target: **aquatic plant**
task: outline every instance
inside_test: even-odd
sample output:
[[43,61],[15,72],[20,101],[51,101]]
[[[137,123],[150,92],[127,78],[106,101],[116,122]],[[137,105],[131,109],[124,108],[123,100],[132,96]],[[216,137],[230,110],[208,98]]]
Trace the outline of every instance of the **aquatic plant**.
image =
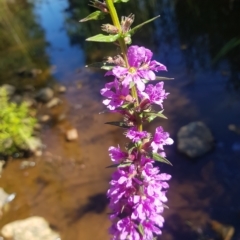
[[0,154],[5,155],[11,155],[17,152],[25,150],[29,150],[34,151],[40,144],[39,140],[33,136],[34,130],[36,123],[36,118],[32,117],[30,113],[28,105],[24,102],[18,105],[15,103],[9,101],[9,97],[7,92],[5,88],[1,86],[0,91]]
[[[157,127],[153,136],[148,132],[143,130],[143,124],[150,122],[156,118],[166,118],[163,114],[163,100],[167,98],[168,94],[164,89],[164,83],[160,82],[153,84],[155,80],[165,80],[166,78],[156,76],[156,72],[167,70],[166,66],[152,59],[153,55],[152,51],[142,46],[130,45],[132,46],[126,47],[132,43],[131,37],[139,28],[159,17],[155,17],[141,24],[131,28],[134,21],[134,15],[124,16],[119,20],[114,4],[128,2],[128,0],[108,0],[104,1],[92,0],[90,4],[98,10],[81,20],[81,22],[102,19],[106,14],[110,14],[113,24],[104,24],[101,29],[109,35],[101,34],[88,38],[87,41],[114,43],[118,45],[121,50],[121,54],[113,57],[109,57],[101,68],[107,70],[105,76],[113,76],[114,80],[106,84],[104,88],[100,91],[102,96],[104,96],[103,104],[108,108],[108,112],[121,114],[123,117],[121,122],[108,122],[106,123],[126,129],[125,134],[130,141],[126,144],[125,150],[121,150],[120,146],[113,146],[109,147],[109,155],[113,163],[110,167],[115,167],[115,168],[107,195],[110,200],[110,219],[113,223],[109,230],[113,240],[125,239],[134,240],[152,240],[157,238],[161,233],[164,221],[162,214],[167,200],[166,195],[166,190],[169,186],[167,182],[171,177],[169,174],[161,173],[159,168],[153,165],[157,161],[169,164],[171,163],[165,158],[164,146],[172,144],[173,141],[161,126]],[[162,110],[157,112],[153,105],[158,105]]]

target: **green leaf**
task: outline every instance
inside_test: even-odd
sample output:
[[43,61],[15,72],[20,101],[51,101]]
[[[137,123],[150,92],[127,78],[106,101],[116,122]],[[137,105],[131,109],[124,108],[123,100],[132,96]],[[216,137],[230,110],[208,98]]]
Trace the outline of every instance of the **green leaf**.
[[156,161],[157,161],[161,162],[166,163],[172,166],[171,162],[165,158],[160,155],[156,153],[152,153],[152,158]]
[[124,104],[120,107],[122,108],[126,108],[132,103],[127,103],[125,104]]
[[132,163],[132,161],[128,161],[118,164],[113,164],[106,167],[107,168],[117,168],[115,167],[122,168],[128,166],[130,166]]
[[174,78],[170,78],[158,76],[157,75],[155,80],[165,81],[166,80],[174,80]]
[[120,34],[113,35],[109,35],[99,34],[97,35],[96,35],[92,37],[86,39],[86,41],[102,42],[115,42],[120,36]]
[[125,163],[121,163],[118,167],[118,168],[127,167],[125,166],[129,166],[133,163],[131,162],[123,162]]
[[92,20],[99,20],[104,19],[105,15],[106,14],[100,11],[96,11],[92,13],[86,17],[80,20],[79,22],[84,22]]
[[145,116],[149,117],[147,118],[151,117],[155,117],[153,119],[157,117],[160,117],[166,119],[168,118],[163,114],[162,115],[162,111],[159,112],[145,112],[144,115]]
[[141,223],[140,225],[139,223],[138,228],[138,229],[141,235],[144,236],[144,228]]
[[233,38],[222,47],[218,53],[214,58],[212,61],[212,64],[215,64],[219,59],[223,57],[239,45],[240,45],[240,39],[235,37],[236,38]]
[[121,2],[125,3],[129,1],[130,0],[114,0],[114,3],[121,3]]
[[85,67],[90,68],[96,68],[106,70],[110,70],[116,65],[105,62],[95,62],[97,63],[88,64],[90,65],[85,65]]
[[129,89],[131,89],[134,85],[135,87],[135,82],[131,81],[133,82],[130,82]]
[[147,120],[149,122],[153,121],[157,116],[154,116],[152,115],[148,117]]
[[128,33],[129,34],[133,35],[134,33],[144,25],[155,20],[156,19],[160,17],[160,15],[157,16],[151,19],[147,20],[147,21],[140,24],[131,29]]
[[120,127],[123,128],[128,128],[132,127],[128,125],[124,122],[108,122],[104,123],[107,124]]
[[105,168],[115,168],[119,166],[119,164],[112,164],[114,165],[110,165]]

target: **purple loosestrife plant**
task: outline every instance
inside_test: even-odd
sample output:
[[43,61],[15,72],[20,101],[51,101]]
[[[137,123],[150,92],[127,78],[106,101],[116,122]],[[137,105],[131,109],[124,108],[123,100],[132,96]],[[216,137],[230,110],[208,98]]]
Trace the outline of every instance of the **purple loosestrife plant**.
[[[164,219],[162,215],[167,200],[166,193],[169,186],[167,182],[171,177],[169,174],[161,173],[159,168],[153,164],[157,161],[170,164],[166,157],[164,146],[174,144],[167,131],[166,133],[161,126],[157,127],[153,135],[142,129],[145,122],[150,122],[157,117],[166,118],[163,114],[163,101],[169,93],[165,92],[163,82],[159,82],[154,85],[154,80],[167,79],[163,77],[156,77],[156,72],[168,70],[164,65],[152,59],[153,55],[152,51],[142,46],[131,45],[127,47],[131,42],[131,36],[141,27],[147,23],[155,20],[158,16],[132,28],[131,27],[134,21],[134,15],[131,14],[127,17],[122,17],[120,22],[114,5],[115,3],[128,2],[128,0],[108,0],[104,1],[92,0],[90,5],[99,9],[80,21],[80,22],[102,19],[106,14],[110,14],[113,24],[104,24],[101,29],[109,35],[101,34],[88,38],[87,41],[105,42],[118,44],[121,49],[121,55],[109,57],[101,68],[107,70],[105,76],[114,76],[114,81],[106,84],[100,91],[104,98],[103,103],[112,113],[119,113],[123,115],[123,120],[119,122],[109,122],[107,123],[127,129],[124,133],[129,140],[124,151],[118,146],[109,148],[109,155],[114,165],[109,166],[117,168],[112,175],[112,179],[110,182],[110,188],[107,193],[110,202],[109,206],[111,210],[110,217],[112,224],[109,231],[112,236],[111,240],[154,240],[162,233],[161,228],[163,227]],[[154,105],[159,105],[162,109],[161,111],[154,111]]]

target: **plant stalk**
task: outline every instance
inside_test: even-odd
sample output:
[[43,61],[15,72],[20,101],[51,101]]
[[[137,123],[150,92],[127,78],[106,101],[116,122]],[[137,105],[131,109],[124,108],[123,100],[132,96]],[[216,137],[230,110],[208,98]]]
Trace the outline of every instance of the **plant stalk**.
[[[122,31],[121,26],[118,15],[115,8],[113,0],[106,0],[106,3],[111,17],[113,22],[114,26],[118,28],[120,34]],[[126,64],[127,68],[129,68],[129,65],[127,57],[127,47],[123,38],[122,36],[119,40],[119,43],[124,60]],[[133,98],[136,100],[135,104],[135,108],[139,106],[139,101],[137,93],[136,86],[134,85],[131,89],[131,93]],[[143,126],[142,125],[141,120],[140,118],[140,122],[138,118],[138,120],[137,127],[139,131],[142,131]]]

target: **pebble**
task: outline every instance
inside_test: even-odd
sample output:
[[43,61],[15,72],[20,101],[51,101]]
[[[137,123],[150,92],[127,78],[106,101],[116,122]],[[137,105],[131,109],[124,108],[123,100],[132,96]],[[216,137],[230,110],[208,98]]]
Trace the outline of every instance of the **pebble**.
[[57,91],[60,93],[65,93],[67,89],[66,88],[66,87],[62,85],[60,86],[59,86]]
[[61,102],[61,100],[60,99],[55,97],[56,98],[51,99],[46,105],[47,108],[52,108],[60,104]]
[[78,133],[76,129],[71,129],[67,131],[66,134],[66,138],[68,141],[72,141],[77,139],[78,137]]
[[40,117],[40,121],[42,122],[46,122],[50,120],[50,116],[48,115],[44,115]]

